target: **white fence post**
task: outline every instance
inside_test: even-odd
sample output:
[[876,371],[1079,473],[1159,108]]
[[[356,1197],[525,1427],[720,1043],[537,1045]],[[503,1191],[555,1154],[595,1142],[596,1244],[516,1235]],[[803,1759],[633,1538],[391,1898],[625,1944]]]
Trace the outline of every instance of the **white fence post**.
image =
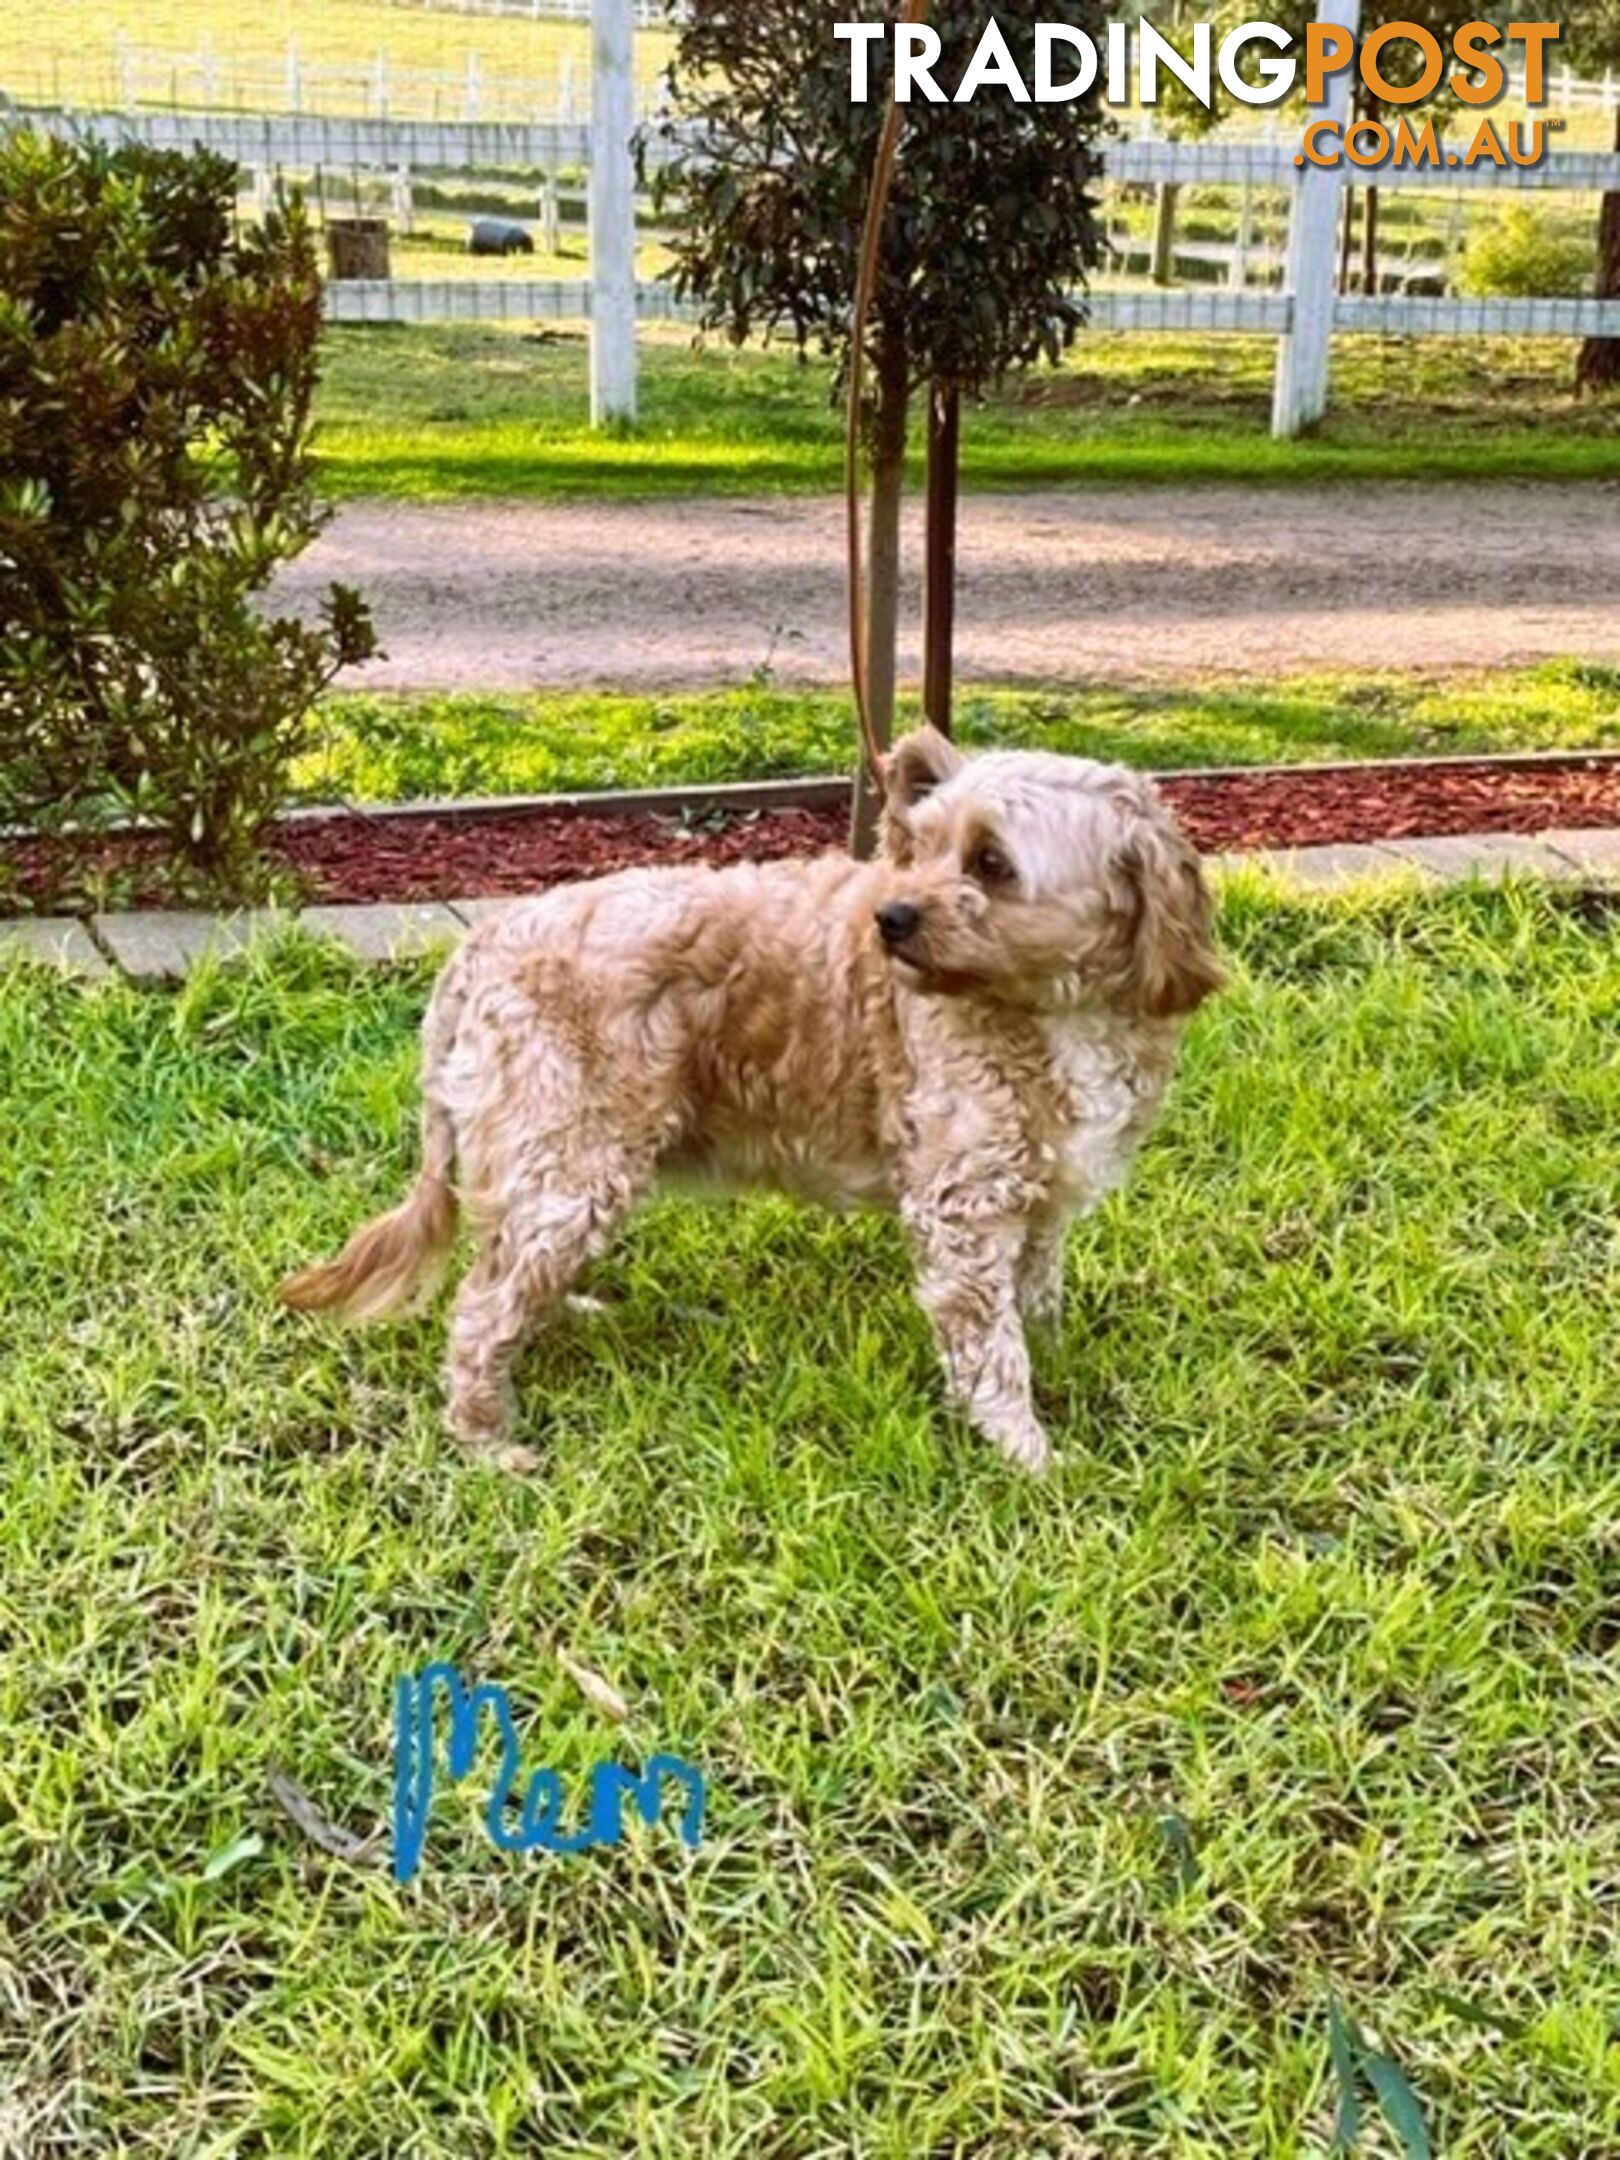
[[[1272,436],[1291,437],[1320,419],[1327,409],[1337,266],[1337,234],[1342,194],[1342,171],[1305,164],[1294,189],[1287,277],[1293,305],[1293,328],[1279,343],[1274,389]],[[1352,70],[1345,69],[1329,83],[1327,105],[1320,118],[1343,128],[1349,113]],[[1356,37],[1360,22],[1360,0],[1319,0],[1318,21],[1343,27]]]
[[598,426],[615,419],[634,420],[637,408],[635,179],[630,141],[636,125],[634,73],[635,0],[592,0],[593,56],[589,213],[592,289],[591,372],[592,424]]

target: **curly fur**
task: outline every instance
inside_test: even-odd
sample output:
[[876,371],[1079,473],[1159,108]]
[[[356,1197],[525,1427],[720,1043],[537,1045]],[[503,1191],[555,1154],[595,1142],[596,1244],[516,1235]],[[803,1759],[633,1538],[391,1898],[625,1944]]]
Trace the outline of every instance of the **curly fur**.
[[889,760],[883,860],[862,865],[843,857],[726,869],[641,870],[548,892],[482,924],[444,972],[424,1029],[424,1170],[404,1206],[358,1232],[336,1261],[291,1278],[283,1293],[296,1306],[373,1319],[420,1301],[447,1260],[455,1229],[454,1167],[478,1246],[455,1303],[448,1355],[449,1418],[463,1443],[517,1469],[535,1459],[509,1439],[516,1354],[660,1178],[775,1187],[822,1203],[893,1208],[905,1224],[953,1399],[979,1429],[1025,1469],[1044,1468],[1049,1448],[1031,1403],[1025,1321],[1058,1324],[1065,1227],[1120,1182],[1164,1095],[1185,1017],[1221,983],[1200,863],[1149,782],[1125,770],[1045,754],[993,753],[967,758],[926,728],[899,744]]

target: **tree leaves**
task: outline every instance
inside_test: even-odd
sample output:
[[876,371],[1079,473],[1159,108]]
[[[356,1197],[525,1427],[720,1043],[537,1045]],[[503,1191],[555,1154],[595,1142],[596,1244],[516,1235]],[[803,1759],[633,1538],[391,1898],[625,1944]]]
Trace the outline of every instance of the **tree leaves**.
[[[725,0],[691,0],[674,13],[676,113],[659,131],[674,162],[646,175],[658,199],[684,213],[673,243],[675,287],[699,305],[704,324],[736,339],[781,333],[845,359],[864,197],[885,106],[887,54],[873,65],[874,95],[866,105],[851,104],[847,46],[832,38],[833,13],[813,0],[761,0],[744,10]],[[905,350],[913,381],[942,380],[976,396],[1014,370],[1067,347],[1084,319],[1069,297],[1099,257],[1102,241],[1095,191],[1107,118],[1096,91],[1070,104],[1031,107],[990,92],[964,105],[915,103],[910,110],[885,237],[885,263],[873,316],[872,359],[892,347]],[[937,80],[954,90],[985,26],[979,0],[936,0],[931,19],[944,42]],[[998,8],[997,19],[1022,70],[1031,71],[1035,28],[1045,9]],[[1101,0],[1081,0],[1065,12],[1078,29],[1101,36],[1107,19]],[[896,19],[897,4],[854,9],[864,19]]]

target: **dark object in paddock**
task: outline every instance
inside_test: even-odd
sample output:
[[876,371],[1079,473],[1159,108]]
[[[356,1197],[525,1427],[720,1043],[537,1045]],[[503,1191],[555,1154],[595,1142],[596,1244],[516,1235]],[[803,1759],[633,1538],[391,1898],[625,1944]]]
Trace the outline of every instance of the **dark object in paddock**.
[[534,238],[525,227],[513,221],[493,218],[480,218],[471,225],[469,236],[469,253],[480,256],[534,255],[535,250]]
[[333,282],[360,280],[388,280],[391,275],[390,228],[387,219],[355,216],[328,219],[326,229],[329,275]]

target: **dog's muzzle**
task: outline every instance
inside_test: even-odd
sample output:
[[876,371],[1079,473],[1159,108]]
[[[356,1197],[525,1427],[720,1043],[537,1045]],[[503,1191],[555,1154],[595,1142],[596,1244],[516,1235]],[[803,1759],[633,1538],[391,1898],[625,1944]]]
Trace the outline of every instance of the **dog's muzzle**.
[[922,924],[922,912],[915,906],[900,902],[891,902],[877,910],[875,918],[883,943],[890,951],[897,951],[916,935]]

